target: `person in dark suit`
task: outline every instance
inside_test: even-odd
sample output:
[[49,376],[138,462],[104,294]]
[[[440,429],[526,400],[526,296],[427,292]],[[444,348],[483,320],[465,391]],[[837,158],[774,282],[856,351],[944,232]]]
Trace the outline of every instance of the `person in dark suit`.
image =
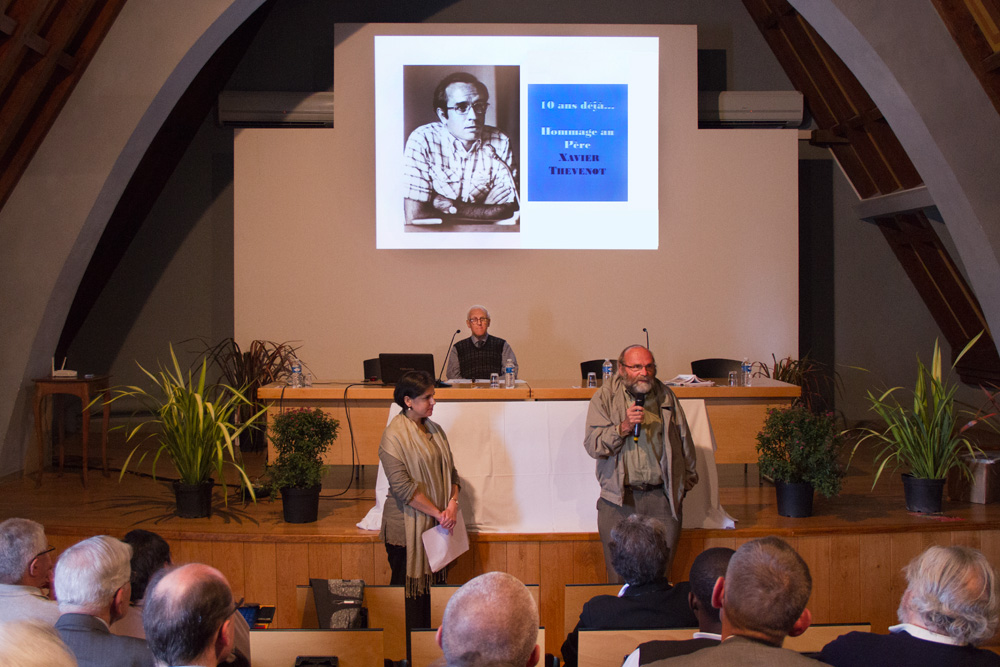
[[697,621],[688,604],[689,586],[686,581],[672,587],[665,576],[665,568],[670,559],[667,530],[660,520],[644,515],[632,514],[619,522],[611,531],[610,548],[612,563],[617,573],[627,582],[618,596],[600,595],[585,603],[578,622],[563,644],[561,651],[565,667],[576,667],[578,655],[579,629],[635,629],[696,627]]
[[54,625],[62,640],[74,654],[80,667],[154,667],[154,659],[145,641],[131,637],[122,637],[111,634],[109,626],[124,615],[130,600],[130,569],[131,547],[117,539],[107,536],[96,536],[75,544],[63,553],[56,564],[54,582],[59,599],[60,617]]
[[724,577],[718,579],[713,590],[712,605],[721,610],[722,640],[718,646],[706,648],[687,655],[651,662],[650,667],[696,666],[711,667],[730,665],[745,667],[805,667],[818,664],[813,660],[781,646],[786,636],[799,636],[811,624],[811,614],[806,607],[811,591],[811,577],[808,567],[799,554],[780,538],[766,537],[744,543],[731,558]]
[[901,665],[945,667],[954,666],[972,667],[1000,665],[1000,655],[976,647],[994,635],[997,629],[1000,603],[996,573],[983,554],[976,549],[960,546],[932,546],[909,563],[905,570],[908,585],[898,610],[899,625],[891,626],[888,635],[854,632],[841,636],[825,646],[818,656],[823,662],[840,667],[875,664],[887,667]]
[[712,595],[715,584],[719,578],[724,577],[731,557],[736,552],[728,548],[718,547],[705,550],[694,559],[689,575],[690,591],[688,595],[689,606],[698,620],[698,629],[689,640],[655,640],[642,643],[627,659],[622,667],[641,667],[657,660],[688,654],[704,648],[718,645],[721,640],[721,625],[720,610],[712,606]]

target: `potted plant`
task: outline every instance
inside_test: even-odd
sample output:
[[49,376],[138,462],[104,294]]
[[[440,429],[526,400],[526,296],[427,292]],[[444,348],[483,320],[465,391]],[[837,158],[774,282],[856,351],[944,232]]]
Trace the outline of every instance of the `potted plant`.
[[[902,475],[907,509],[914,512],[931,513],[941,512],[943,490],[948,472],[954,468],[969,476],[968,464],[959,455],[966,453],[974,456],[977,450],[964,434],[976,421],[961,423],[955,408],[956,384],[942,374],[940,345],[936,339],[930,368],[918,358],[918,375],[912,394],[912,407],[904,406],[895,395],[902,387],[893,387],[878,395],[869,390],[868,399],[872,408],[886,424],[885,430],[861,429],[865,434],[855,446],[854,453],[864,441],[873,440],[882,447],[875,455],[876,470],[873,487],[890,462],[896,470],[903,465],[910,470]],[[980,337],[981,333],[970,341],[955,359],[952,369]]]
[[309,523],[317,520],[322,478],[326,468],[322,461],[322,456],[337,437],[340,422],[318,408],[290,410],[274,416],[270,429],[270,436],[277,454],[276,460],[267,466],[267,478],[273,496],[276,489],[281,491],[285,521],[292,523]]
[[775,482],[779,514],[783,516],[802,517],[811,515],[814,491],[818,491],[828,498],[838,494],[845,471],[839,461],[842,440],[831,413],[816,414],[800,404],[784,408],[773,408],[768,410],[764,425],[757,437],[758,464],[761,473]]
[[[286,342],[281,343],[265,340],[253,340],[245,350],[231,337],[212,345],[200,339],[205,348],[203,353],[219,370],[228,385],[240,388],[252,404],[239,406],[234,416],[237,424],[242,424],[251,415],[266,407],[257,399],[257,392],[260,387],[276,381],[290,373],[296,349]],[[240,433],[240,448],[244,451],[262,451],[264,444],[263,430],[258,423]]]
[[184,374],[171,345],[170,350],[172,366],[153,373],[140,366],[153,383],[150,388],[131,386],[115,389],[111,401],[128,397],[138,400],[144,408],[142,412],[150,416],[129,431],[126,439],[130,442],[142,436],[123,463],[120,480],[139,451],[143,450],[135,466],[139,467],[149,454],[153,453],[153,478],[156,479],[157,464],[164,454],[173,464],[179,477],[174,483],[178,514],[183,517],[211,516],[212,473],[227,492],[224,471],[227,466],[236,470],[243,485],[253,491],[234,443],[242,431],[251,426],[265,411],[251,413],[239,426],[234,423],[233,417],[236,410],[251,403],[240,390],[224,384],[206,385],[207,360],[203,359],[197,377],[189,370]]

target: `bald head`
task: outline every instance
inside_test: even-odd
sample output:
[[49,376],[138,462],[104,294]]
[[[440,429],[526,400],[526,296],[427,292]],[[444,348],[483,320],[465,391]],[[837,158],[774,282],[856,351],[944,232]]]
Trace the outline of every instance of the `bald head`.
[[221,572],[209,566],[195,563],[161,571],[151,582],[144,605],[143,624],[149,646],[157,660],[169,665],[195,665],[207,653],[214,659],[225,659],[232,647],[232,632],[227,623],[234,610],[233,596],[229,584]]
[[438,639],[449,667],[533,667],[538,660],[537,637],[539,618],[536,604],[523,583],[511,575],[500,572],[491,572],[472,579],[454,594],[447,605],[438,634]]

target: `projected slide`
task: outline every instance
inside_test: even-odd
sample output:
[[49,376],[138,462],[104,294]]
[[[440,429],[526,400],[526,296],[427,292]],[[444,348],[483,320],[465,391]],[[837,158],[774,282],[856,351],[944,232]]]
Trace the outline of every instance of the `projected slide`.
[[654,249],[658,247],[658,38],[650,37],[375,36],[376,222],[377,248],[505,248]]

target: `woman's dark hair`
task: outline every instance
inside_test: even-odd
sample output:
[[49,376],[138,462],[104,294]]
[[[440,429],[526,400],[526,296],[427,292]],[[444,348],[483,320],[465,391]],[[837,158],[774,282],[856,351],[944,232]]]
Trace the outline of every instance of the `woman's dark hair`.
[[394,390],[394,401],[405,411],[407,408],[404,398],[408,397],[412,399],[421,396],[429,389],[433,388],[435,384],[434,378],[426,371],[411,371],[404,374],[397,383]]
[[144,598],[147,586],[152,576],[165,565],[171,562],[170,546],[160,535],[150,531],[139,529],[135,529],[125,535],[123,541],[132,547],[131,568],[131,601],[135,602]]

